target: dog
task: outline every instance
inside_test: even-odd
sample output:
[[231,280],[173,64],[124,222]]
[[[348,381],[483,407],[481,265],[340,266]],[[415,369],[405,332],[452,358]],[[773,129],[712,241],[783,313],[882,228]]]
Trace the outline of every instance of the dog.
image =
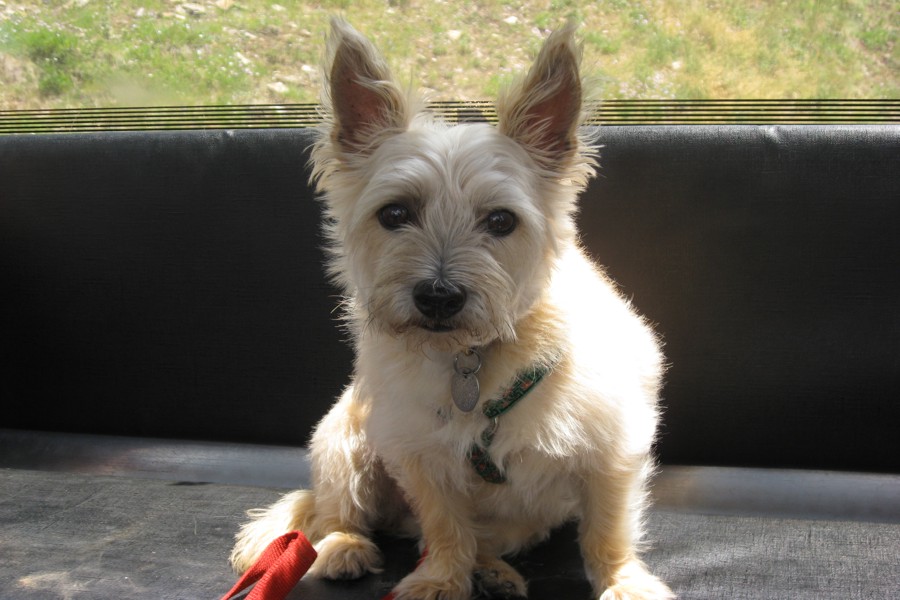
[[580,73],[581,52],[571,24],[549,35],[528,73],[507,87],[497,103],[498,123],[448,124],[427,111],[421,98],[400,88],[374,45],[342,19],[333,19],[327,46],[324,125],[312,150],[312,177],[324,202],[329,274],[343,292],[343,314],[357,357],[352,382],[313,431],[310,447],[313,489],[289,493],[269,508],[247,511],[252,518],[238,533],[230,561],[239,573],[249,567],[273,538],[299,528],[314,544],[319,556],[307,576],[349,580],[378,570],[383,558],[370,537],[376,529],[416,537],[427,553],[416,570],[397,583],[396,600],[466,600],[476,593],[495,598],[527,598],[526,581],[503,559],[546,538],[553,528],[576,519],[587,577],[602,600],[672,598],[672,592],[639,561],[647,481],[655,467],[651,451],[658,422],[658,395],[664,364],[657,336],[580,247],[575,220],[578,196],[595,171],[597,150],[580,125],[589,108]]

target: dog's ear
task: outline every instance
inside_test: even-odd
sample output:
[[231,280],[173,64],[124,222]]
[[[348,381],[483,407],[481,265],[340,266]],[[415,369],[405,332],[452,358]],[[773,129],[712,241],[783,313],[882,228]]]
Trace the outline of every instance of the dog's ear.
[[540,164],[553,172],[557,172],[573,158],[579,149],[578,127],[582,119],[582,85],[579,69],[581,58],[581,49],[574,39],[575,26],[571,23],[563,28],[552,33],[544,43],[534,64],[525,77],[514,83],[502,94],[498,103],[499,130],[524,146]]
[[326,67],[328,82],[327,88],[333,115],[331,138],[345,153],[365,153],[371,150],[384,135],[405,130],[409,123],[408,108],[406,98],[392,78],[386,62],[371,43],[344,20],[335,17],[331,22],[332,28],[328,43],[329,60]]

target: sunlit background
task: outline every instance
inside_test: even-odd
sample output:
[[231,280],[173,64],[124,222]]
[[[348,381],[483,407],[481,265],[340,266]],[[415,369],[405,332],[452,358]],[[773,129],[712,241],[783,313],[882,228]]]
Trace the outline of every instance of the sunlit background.
[[630,0],[533,2],[388,0],[303,2],[248,0],[198,0],[191,2],[164,0],[0,0],[0,110],[87,107],[300,103],[317,102],[320,82],[319,64],[329,15],[341,14],[376,42],[387,56],[397,76],[429,90],[433,100],[477,100],[494,98],[500,84],[525,67],[547,32],[569,18],[579,24],[585,52],[585,70],[596,78],[605,99],[701,99],[896,98],[900,89],[896,40],[900,15],[895,1]]

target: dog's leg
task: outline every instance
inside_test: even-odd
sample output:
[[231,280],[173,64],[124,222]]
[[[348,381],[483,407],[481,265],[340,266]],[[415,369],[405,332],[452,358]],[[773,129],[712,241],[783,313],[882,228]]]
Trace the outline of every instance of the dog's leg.
[[668,587],[649,572],[644,564],[638,559],[636,546],[640,536],[640,517],[644,494],[643,483],[649,469],[643,459],[633,468],[610,469],[601,476],[596,475],[584,477],[583,515],[580,525],[580,543],[587,572],[601,600],[663,600],[675,598]]
[[312,475],[316,498],[316,513],[312,527],[318,558],[309,571],[309,576],[333,579],[350,579],[359,577],[368,572],[378,572],[382,561],[380,552],[370,538],[372,530],[381,517],[379,510],[391,505],[379,501],[391,485],[379,461],[367,442],[363,428],[368,414],[368,405],[356,396],[356,387],[349,386],[341,398],[317,426],[310,443]]
[[378,500],[391,492],[393,484],[366,442],[362,428],[368,409],[356,399],[353,388],[349,387],[317,427],[311,441],[311,462],[314,491],[302,490],[288,494],[269,508],[248,512],[253,520],[241,527],[232,556],[232,564],[239,572],[247,569],[262,552],[267,544],[287,531],[298,529],[304,532],[318,551],[318,558],[308,572],[310,576],[336,579],[357,578],[368,572],[377,572],[381,562],[380,552],[369,537],[374,524],[384,515],[379,514],[379,505],[397,506]]
[[402,472],[402,486],[408,491],[408,495],[415,503],[413,508],[417,515],[428,554],[420,566],[397,585],[394,590],[396,600],[469,600],[472,592],[472,576],[476,561],[477,543],[471,518],[468,498],[457,490],[438,484],[420,457],[411,457],[404,461]]

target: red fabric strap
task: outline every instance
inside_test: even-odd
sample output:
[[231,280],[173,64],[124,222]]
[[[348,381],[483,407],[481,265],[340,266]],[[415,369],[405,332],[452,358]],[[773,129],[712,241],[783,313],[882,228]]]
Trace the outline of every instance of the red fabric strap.
[[318,554],[304,535],[298,531],[292,531],[272,541],[257,561],[238,581],[221,600],[230,600],[247,588],[256,583],[256,585],[244,600],[283,600],[312,565]]

